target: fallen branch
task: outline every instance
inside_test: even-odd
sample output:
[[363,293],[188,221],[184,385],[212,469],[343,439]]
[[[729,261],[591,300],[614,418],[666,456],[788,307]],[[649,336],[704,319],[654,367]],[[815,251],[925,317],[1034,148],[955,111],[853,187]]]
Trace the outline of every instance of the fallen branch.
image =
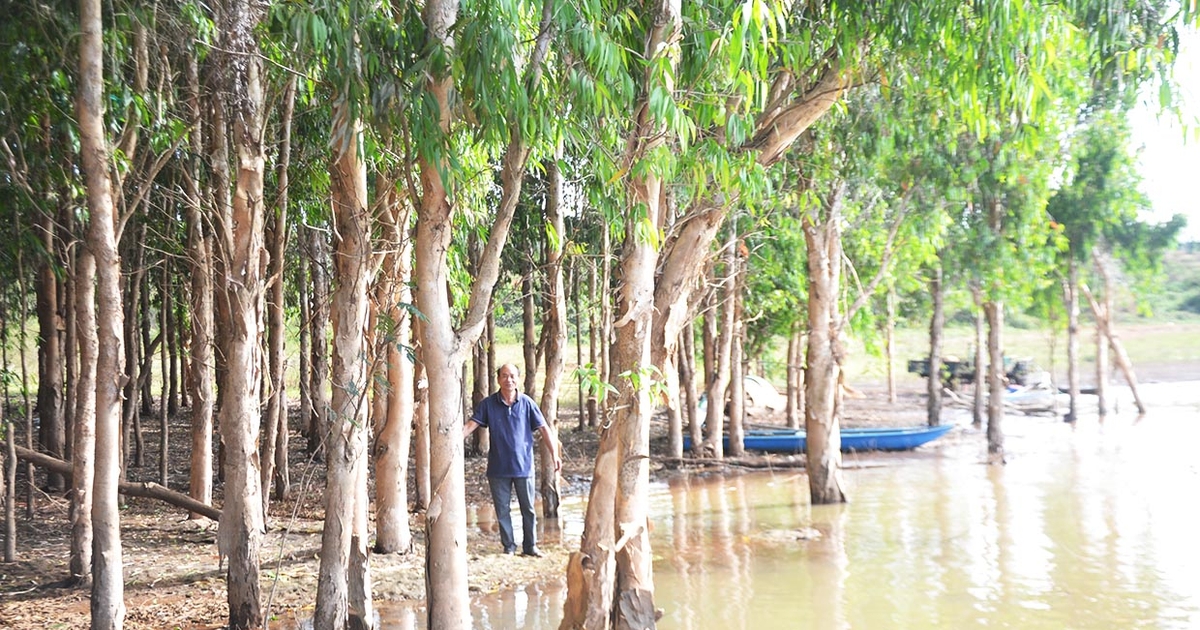
[[[159,500],[214,520],[220,520],[221,510],[203,503],[185,494],[180,493],[153,482],[133,482],[121,481],[118,486],[119,492],[127,496],[141,497]],[[16,451],[17,457],[32,464],[63,475],[69,479],[74,471],[71,463],[48,455],[17,446]]]

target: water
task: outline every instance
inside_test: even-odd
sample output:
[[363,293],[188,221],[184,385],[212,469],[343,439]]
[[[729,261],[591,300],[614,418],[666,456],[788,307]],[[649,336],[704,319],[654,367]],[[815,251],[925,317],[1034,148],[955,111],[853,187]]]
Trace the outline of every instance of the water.
[[[911,453],[847,456],[844,479],[849,505],[810,506],[806,476],[795,470],[726,476],[678,478],[652,487],[655,604],[665,610],[660,629],[769,628],[1200,628],[1200,539],[1195,534],[1195,506],[1200,480],[1195,450],[1200,441],[1200,383],[1142,386],[1152,412],[1142,421],[1128,415],[1083,418],[1074,427],[1055,418],[1014,416],[1005,419],[1007,466],[987,466],[985,434],[962,426],[935,444]],[[474,627],[507,628],[555,628],[561,616],[563,586],[553,583],[474,599]],[[419,628],[425,621],[410,609],[404,622],[383,627]]]

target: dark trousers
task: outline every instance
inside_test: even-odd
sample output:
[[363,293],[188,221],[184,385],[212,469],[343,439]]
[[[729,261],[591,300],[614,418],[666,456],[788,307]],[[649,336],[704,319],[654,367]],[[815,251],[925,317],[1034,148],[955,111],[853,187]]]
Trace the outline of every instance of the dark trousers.
[[536,547],[536,517],[534,509],[534,477],[488,477],[494,507],[499,525],[502,545],[505,553],[513,553],[516,549],[511,514],[511,500],[515,490],[522,516],[523,536],[522,551],[530,554]]

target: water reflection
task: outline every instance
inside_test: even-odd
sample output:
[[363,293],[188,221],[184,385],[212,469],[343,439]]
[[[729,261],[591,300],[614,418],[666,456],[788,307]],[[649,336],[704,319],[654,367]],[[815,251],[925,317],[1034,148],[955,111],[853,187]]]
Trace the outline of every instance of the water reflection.
[[[670,482],[665,491],[671,494],[670,526],[656,530],[661,559],[656,566],[656,602],[666,610],[661,628],[948,628],[977,627],[1062,628],[1192,628],[1200,626],[1200,547],[1187,514],[1200,483],[1192,447],[1200,437],[1193,403],[1182,409],[1157,412],[1139,423],[1131,416],[1069,426],[1052,418],[1013,417],[1006,422],[1008,466],[986,466],[985,436],[965,429],[936,448],[907,455],[870,457],[884,466],[845,471],[850,505],[809,507],[804,476],[780,472]],[[815,539],[802,535],[810,527],[822,535]]]
[[[1005,419],[1007,466],[987,466],[984,432],[963,426],[934,446],[911,453],[856,456],[851,460],[868,466],[844,471],[849,505],[810,506],[806,476],[793,470],[703,477],[681,477],[654,486],[651,496],[656,602],[665,612],[660,629],[882,628],[1200,628],[1200,548],[1191,511],[1200,483],[1194,448],[1200,441],[1200,384],[1144,385],[1146,400],[1163,401],[1140,423],[1131,416],[1109,416],[1102,425],[1094,416],[1070,425],[1053,418],[1015,417]],[[557,628],[566,588],[559,582],[473,599],[474,628]],[[425,613],[408,610],[397,617],[384,608],[385,628],[423,628]],[[568,519],[560,536],[578,538],[577,524]],[[474,526],[486,527],[486,514]]]

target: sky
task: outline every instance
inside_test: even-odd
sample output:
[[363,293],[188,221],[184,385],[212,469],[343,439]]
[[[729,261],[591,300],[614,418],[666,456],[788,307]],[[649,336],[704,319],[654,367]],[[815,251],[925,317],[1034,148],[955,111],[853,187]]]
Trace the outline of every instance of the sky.
[[1183,118],[1188,127],[1186,134],[1173,115],[1157,116],[1157,94],[1151,95],[1131,118],[1134,146],[1141,146],[1139,160],[1143,183],[1142,190],[1149,196],[1154,210],[1144,218],[1157,222],[1165,221],[1175,214],[1185,214],[1188,218],[1188,224],[1181,236],[1181,241],[1200,241],[1200,32],[1191,29],[1183,34],[1180,53],[1175,66],[1175,77],[1183,98]]

